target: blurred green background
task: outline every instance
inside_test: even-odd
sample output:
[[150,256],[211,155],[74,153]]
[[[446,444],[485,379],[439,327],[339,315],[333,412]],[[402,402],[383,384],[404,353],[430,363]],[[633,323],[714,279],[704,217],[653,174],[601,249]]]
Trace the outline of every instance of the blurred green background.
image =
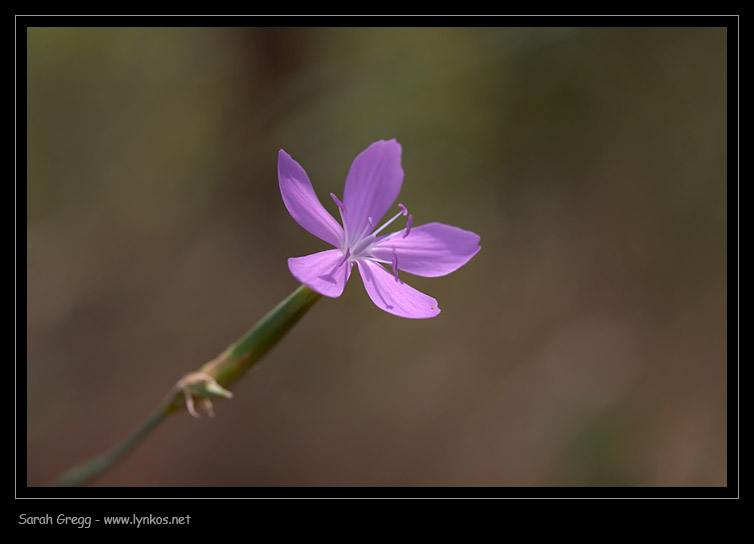
[[403,278],[439,301],[444,313],[430,321],[394,318],[373,306],[356,275],[340,299],[323,299],[253,373],[234,387],[235,399],[216,404],[217,418],[194,420],[184,412],[170,419],[119,466],[94,483],[102,486],[453,485],[723,485],[727,484],[726,217],[726,31],[721,28],[33,28],[28,31],[27,214],[28,485],[44,485],[63,470],[114,444],[142,420],[180,376],[214,357],[296,286],[285,260],[327,248],[292,221],[280,198],[276,172],[277,150],[284,147],[306,170],[324,205],[337,217],[329,192],[340,194],[353,157],[375,140],[395,138],[403,145],[404,188],[399,199],[413,212],[415,224],[440,221],[480,233],[482,250],[468,265],[446,278]]

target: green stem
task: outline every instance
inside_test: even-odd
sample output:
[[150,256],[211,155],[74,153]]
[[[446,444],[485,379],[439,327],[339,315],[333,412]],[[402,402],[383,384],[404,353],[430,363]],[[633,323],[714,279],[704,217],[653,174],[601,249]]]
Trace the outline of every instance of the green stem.
[[[262,358],[299,320],[322,296],[302,285],[255,324],[245,335],[216,358],[202,366],[197,372],[189,374],[178,382],[168,394],[160,405],[130,434],[117,445],[94,458],[63,473],[53,484],[60,486],[76,486],[86,483],[109,469],[122,459],[140,443],[168,416],[185,406],[185,389],[198,380],[206,382],[206,378],[211,379],[221,386],[228,387],[240,378]],[[192,386],[189,390],[192,397],[207,398],[211,395],[200,393],[206,390]],[[185,381],[193,376],[194,382]]]
[[116,446],[94,458],[70,469],[57,478],[53,485],[59,486],[78,486],[94,478],[113,466],[122,459],[137,445],[165,418],[167,414],[163,406],[152,412],[149,417],[142,422],[140,426],[125,438]]

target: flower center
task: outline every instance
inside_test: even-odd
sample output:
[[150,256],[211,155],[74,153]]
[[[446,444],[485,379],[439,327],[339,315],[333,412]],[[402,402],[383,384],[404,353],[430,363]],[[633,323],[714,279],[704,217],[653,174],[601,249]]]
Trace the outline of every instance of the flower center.
[[[358,238],[350,245],[351,255],[351,259],[367,257],[369,250],[378,244],[381,244],[390,239],[402,233],[404,237],[410,232],[413,216],[409,214],[406,208],[403,204],[398,204],[401,210],[372,233],[368,234],[374,227],[372,217],[368,218],[368,225]],[[407,227],[384,237],[378,241],[377,236],[386,228],[400,217],[408,215]],[[397,261],[397,257],[394,257],[393,262],[388,264],[393,264]],[[369,258],[372,260],[378,260],[374,258]]]
[[[397,256],[394,250],[392,261],[385,261],[368,255],[369,251],[376,245],[380,245],[400,234],[405,238],[410,234],[413,219],[413,215],[408,213],[407,209],[403,204],[398,203],[400,211],[375,230],[370,233],[375,227],[372,216],[367,218],[367,224],[360,233],[349,232],[346,219],[347,211],[345,204],[332,192],[331,197],[339,209],[344,231],[344,237],[341,248],[343,256],[338,266],[347,261],[353,261],[361,258],[392,265],[394,274],[397,278]],[[377,241],[377,235],[402,216],[408,216],[405,228],[390,234]]]

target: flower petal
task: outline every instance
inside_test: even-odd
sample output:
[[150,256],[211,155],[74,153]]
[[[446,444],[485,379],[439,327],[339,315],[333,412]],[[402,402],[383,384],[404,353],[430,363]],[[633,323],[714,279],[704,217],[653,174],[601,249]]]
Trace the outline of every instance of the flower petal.
[[278,166],[279,186],[284,203],[290,214],[298,224],[312,234],[336,247],[340,245],[343,234],[343,229],[333,217],[327,212],[318,199],[304,169],[282,149],[279,151]]
[[397,269],[424,277],[434,277],[446,275],[456,270],[465,264],[481,249],[479,245],[480,237],[476,234],[457,227],[435,222],[412,228],[408,236],[404,238],[401,233],[387,240],[382,244],[369,251],[370,255],[383,260],[390,261],[393,257],[394,251],[397,258]]
[[333,249],[301,257],[288,259],[289,270],[296,279],[313,290],[325,296],[336,298],[341,295],[349,278],[352,264],[343,258],[342,252],[337,249]]
[[396,277],[379,264],[371,261],[358,260],[358,264],[361,277],[367,292],[371,299],[378,307],[387,312],[400,317],[419,319],[434,317],[440,313],[437,301],[433,298],[412,288]]
[[369,216],[375,226],[395,201],[401,189],[404,174],[401,165],[401,145],[394,139],[389,141],[381,140],[372,144],[358,155],[353,162],[346,179],[343,199],[346,209],[345,220],[348,227],[349,235],[359,235],[367,228]]

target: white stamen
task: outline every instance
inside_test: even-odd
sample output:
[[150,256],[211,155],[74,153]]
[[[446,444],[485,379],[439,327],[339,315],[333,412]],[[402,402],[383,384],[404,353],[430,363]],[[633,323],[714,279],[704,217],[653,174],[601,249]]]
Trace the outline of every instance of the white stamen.
[[340,215],[344,231],[343,248],[348,248],[349,244],[349,233],[345,215],[346,215],[346,206],[337,197],[334,193],[330,193],[330,195],[333,200],[338,208]]
[[360,240],[353,248],[352,255],[357,256],[365,250],[370,246],[371,246],[375,239],[376,238],[374,234],[372,234]]
[[[351,242],[346,229],[346,234],[344,260],[356,260],[364,258],[378,262],[384,262],[391,265],[392,261],[382,261],[368,256],[370,248],[377,245],[381,245],[399,234],[403,234],[404,239],[407,236],[411,228],[413,216],[408,213],[405,205],[399,204],[401,211],[387,221],[371,234],[367,234],[370,229],[374,229],[374,222],[371,216],[367,218],[367,224],[359,236],[353,240],[354,244],[351,248]],[[385,236],[381,240],[377,241],[377,235],[401,216],[405,216],[408,215],[408,220],[405,228]],[[341,215],[345,228],[345,220],[341,210]]]
[[371,233],[375,236],[378,234],[393,222],[400,217],[404,215],[403,211],[401,211],[385,223],[378,229],[375,232]]

